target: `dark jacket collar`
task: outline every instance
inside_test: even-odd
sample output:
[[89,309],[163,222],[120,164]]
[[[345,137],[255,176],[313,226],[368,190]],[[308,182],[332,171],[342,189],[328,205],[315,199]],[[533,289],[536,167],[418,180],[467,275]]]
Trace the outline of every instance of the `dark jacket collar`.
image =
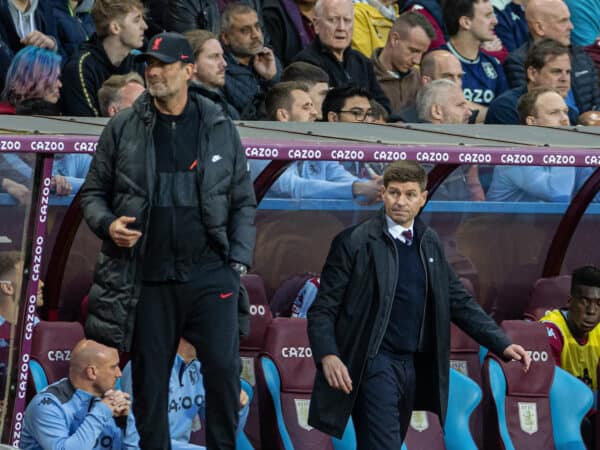
[[[315,36],[315,37],[311,45],[314,46],[315,50],[320,53],[326,54],[337,62],[339,62],[330,49],[323,44],[320,40],[319,36]],[[351,45],[344,50],[342,63],[346,61],[349,54],[352,50]]]

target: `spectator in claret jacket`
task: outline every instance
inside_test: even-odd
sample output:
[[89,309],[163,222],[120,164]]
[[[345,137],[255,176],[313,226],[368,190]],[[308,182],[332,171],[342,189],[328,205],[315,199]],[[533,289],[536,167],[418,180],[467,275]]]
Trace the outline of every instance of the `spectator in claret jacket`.
[[53,18],[56,24],[59,41],[68,58],[76,53],[79,45],[86,41],[92,36],[95,31],[94,23],[90,13],[94,0],[47,0],[52,12]]
[[528,50],[533,43],[545,38],[551,38],[570,48],[572,70],[571,75],[571,91],[565,100],[569,107],[577,109],[579,113],[600,108],[600,92],[596,69],[593,62],[581,46],[571,45],[571,33],[573,29],[568,8],[562,0],[529,0],[526,9],[526,17],[532,39],[510,54],[504,64],[504,68],[507,76],[508,82],[511,87],[524,86],[527,82],[524,69],[524,63]]
[[236,109],[242,119],[258,119],[261,115],[260,108],[267,90],[279,80],[282,68],[280,62],[271,49],[265,46],[264,37],[256,11],[245,3],[235,3],[228,6],[222,14],[220,39],[225,51],[224,57],[227,64],[225,75],[225,93],[227,101]]
[[269,36],[271,44],[275,53],[279,58],[285,67],[292,62],[295,56],[311,42],[315,36],[315,32],[313,22],[315,15],[315,8],[316,0],[265,0],[263,4],[263,12],[265,28]]
[[391,108],[390,101],[384,93],[375,76],[373,65],[370,60],[359,52],[350,47],[353,32],[354,20],[354,8],[351,0],[318,0],[315,10],[315,29],[317,36],[310,45],[297,55],[296,61],[303,61],[320,67],[327,72],[330,78],[330,84],[334,87],[353,85],[361,86],[370,91],[374,98],[390,112]]
[[143,15],[143,4],[138,0],[96,0],[91,12],[96,28],[96,34],[80,46],[78,53],[67,62],[63,72],[63,83],[62,96],[64,104],[64,111],[67,115],[80,116],[100,116],[100,111],[97,94],[104,81],[114,74],[126,74],[133,71],[143,74],[143,63],[135,61],[132,50],[142,47],[144,39],[144,32],[147,28]]

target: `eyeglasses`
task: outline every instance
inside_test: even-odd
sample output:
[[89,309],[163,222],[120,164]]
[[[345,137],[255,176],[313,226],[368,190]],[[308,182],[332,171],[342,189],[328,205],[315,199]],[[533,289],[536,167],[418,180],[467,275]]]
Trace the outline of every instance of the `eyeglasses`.
[[346,113],[351,114],[353,115],[355,120],[359,122],[364,122],[367,118],[368,117],[372,119],[374,119],[375,118],[373,110],[371,109],[365,111],[365,110],[358,108],[352,108],[354,109],[346,110],[341,110],[337,112],[340,113]]

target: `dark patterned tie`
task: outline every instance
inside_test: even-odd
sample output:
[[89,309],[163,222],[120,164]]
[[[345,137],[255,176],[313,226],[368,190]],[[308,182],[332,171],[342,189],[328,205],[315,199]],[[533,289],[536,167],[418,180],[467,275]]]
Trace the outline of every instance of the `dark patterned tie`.
[[404,239],[404,243],[409,246],[412,244],[413,236],[412,232],[410,229],[402,232],[401,235],[402,235]]

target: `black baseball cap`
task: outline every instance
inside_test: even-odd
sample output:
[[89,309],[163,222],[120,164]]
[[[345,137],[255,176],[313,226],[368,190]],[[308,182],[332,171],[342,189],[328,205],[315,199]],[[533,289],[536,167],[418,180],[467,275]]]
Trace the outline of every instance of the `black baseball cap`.
[[155,58],[164,63],[169,64],[179,61],[192,64],[193,62],[192,53],[192,49],[186,38],[181,34],[173,32],[164,32],[154,36],[149,42],[147,47],[147,51],[136,56],[136,60],[141,60],[145,61],[150,57]]

